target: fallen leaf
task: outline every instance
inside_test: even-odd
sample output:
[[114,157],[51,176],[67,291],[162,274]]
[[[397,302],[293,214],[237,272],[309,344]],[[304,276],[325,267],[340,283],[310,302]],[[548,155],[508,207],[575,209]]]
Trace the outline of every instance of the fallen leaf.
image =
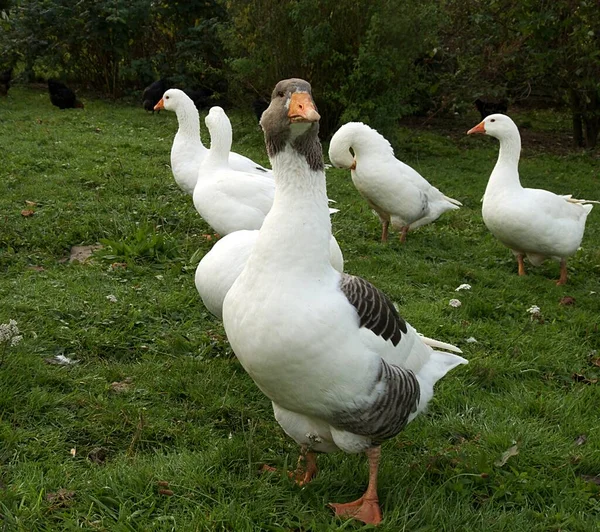
[[174,494],[175,493],[171,490],[167,489],[159,489],[158,492],[161,495],[169,496],[173,496]]
[[158,481],[157,484],[158,486],[163,487],[167,487],[169,486],[169,482],[167,481]]
[[37,202],[26,200],[25,199],[25,204],[28,206],[32,207],[37,206]]
[[600,475],[593,476],[591,475],[581,475],[581,477],[584,481],[593,483],[600,486]]
[[89,453],[87,458],[92,462],[101,465],[105,463],[107,455],[107,450],[101,446],[96,448],[92,449]]
[[72,448],[70,451],[71,456],[74,457],[76,456],[76,448]]
[[129,391],[132,385],[132,378],[129,377],[119,382],[114,382],[110,384],[111,391],[115,392],[116,393],[123,393]]
[[127,263],[125,262],[116,262],[111,264],[111,268],[112,270],[121,269],[126,269],[127,267]]
[[103,246],[98,244],[97,245],[79,246],[72,246],[70,253],[69,262],[77,261],[81,263],[85,262],[90,258],[94,251],[101,249]]
[[575,304],[575,298],[568,296],[566,296],[562,298],[561,299],[559,303],[559,304],[565,306],[571,306]]
[[516,444],[507,449],[502,455],[501,458],[494,463],[495,466],[500,467],[504,466],[510,458],[519,454],[518,445]]
[[29,217],[34,215],[36,213],[32,210],[28,209],[25,209],[21,211],[21,215],[25,217]]
[[583,434],[581,435],[580,435],[574,440],[575,445],[580,446],[587,442],[587,437]]
[[32,265],[27,268],[34,271],[42,272],[40,271],[45,271],[45,268],[41,266],[33,265]]
[[594,378],[590,379],[585,376],[585,375],[577,373],[573,373],[571,377],[574,381],[579,382],[581,382],[585,384],[595,384],[598,382],[598,378]]
[[76,492],[61,488],[56,492],[46,493],[46,500],[50,502],[57,503],[63,503],[70,500],[74,498]]

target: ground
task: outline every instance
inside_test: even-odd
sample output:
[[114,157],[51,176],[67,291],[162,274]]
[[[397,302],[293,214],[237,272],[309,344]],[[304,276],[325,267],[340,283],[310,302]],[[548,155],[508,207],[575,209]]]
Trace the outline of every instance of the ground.
[[[283,470],[296,464],[298,449],[275,423],[269,403],[247,376],[229,349],[222,326],[203,306],[192,283],[195,265],[216,238],[174,183],[168,164],[176,120],[172,113],[147,114],[138,106],[83,97],[85,110],[59,110],[51,106],[44,90],[15,87],[0,103],[0,324],[15,319],[24,339],[13,347],[0,347],[0,522],[5,530],[358,530],[360,523],[338,521],[325,504],[355,500],[366,488],[367,468],[364,456],[320,455],[317,479],[300,489],[283,474],[260,474],[265,462]],[[600,207],[592,210],[580,252],[569,261],[569,284],[557,288],[558,264],[549,262],[519,278],[513,256],[488,233],[481,219],[480,201],[499,149],[494,139],[464,135],[480,118],[474,113],[441,122],[403,122],[393,142],[400,157],[464,207],[415,232],[402,247],[393,233],[387,246],[379,243],[380,225],[353,187],[347,171],[328,170],[328,195],[337,201],[333,227],[345,257],[347,272],[363,276],[385,291],[397,304],[403,316],[423,334],[460,346],[470,363],[451,372],[438,386],[428,412],[383,446],[379,491],[384,518],[380,530],[594,531],[600,516],[600,426],[598,419],[600,364]],[[600,199],[597,154],[569,150],[569,117],[546,111],[516,113],[515,120],[524,125],[522,183],[589,199]],[[268,164],[260,132],[251,113],[231,112],[235,149],[262,164]],[[68,260],[73,246],[103,245],[85,262]],[[58,354],[76,363],[56,364]],[[460,299],[461,307],[449,306],[450,299]],[[471,290],[454,291],[467,282]],[[535,135],[545,140],[532,147]],[[540,314],[527,312],[535,304]]]

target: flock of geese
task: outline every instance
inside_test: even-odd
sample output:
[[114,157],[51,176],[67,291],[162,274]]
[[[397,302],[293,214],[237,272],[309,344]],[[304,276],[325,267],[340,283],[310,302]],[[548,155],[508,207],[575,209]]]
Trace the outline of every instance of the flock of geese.
[[[322,148],[318,136],[320,116],[313,101],[310,83],[300,79],[280,80],[260,121],[272,171],[231,150],[232,126],[223,109],[213,106],[205,120],[211,139],[209,150],[201,142],[197,107],[182,90],[168,89],[155,107],[176,112],[179,126],[171,151],[171,166],[176,183],[192,198],[198,213],[221,237],[199,263],[194,281],[207,309],[221,319],[233,351],[248,374],[272,403],[275,417],[285,432],[301,446],[298,469],[289,475],[302,485],[317,473],[316,453],[340,450],[350,453],[366,452],[370,465],[369,484],[363,496],[353,502],[329,504],[337,515],[354,518],[369,524],[380,524],[382,517],[377,494],[377,474],[382,442],[395,436],[428,405],[436,382],[454,367],[467,363],[458,347],[422,336],[400,316],[390,299],[368,281],[344,272],[343,255],[331,231],[330,210],[327,194]],[[493,114],[468,132],[491,135],[500,141],[500,153],[483,198],[483,218],[490,231],[517,256],[519,274],[523,276],[525,255],[534,266],[549,257],[561,262],[560,285],[567,281],[566,259],[578,250],[592,202],[521,187],[518,171],[521,138],[514,122],[507,115]],[[382,222],[382,241],[387,241],[390,224],[404,242],[409,231],[434,221],[446,211],[458,209],[461,204],[441,192],[410,167],[396,159],[388,140],[362,122],[343,125],[331,139],[329,157],[334,166],[351,170],[352,182]]]

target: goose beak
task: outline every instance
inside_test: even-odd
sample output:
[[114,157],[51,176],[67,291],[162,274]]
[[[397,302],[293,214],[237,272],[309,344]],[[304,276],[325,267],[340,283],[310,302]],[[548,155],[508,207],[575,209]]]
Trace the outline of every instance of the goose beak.
[[159,110],[164,109],[164,102],[162,98],[161,98],[158,103],[154,106],[154,110],[156,111]]
[[307,123],[319,122],[320,116],[315,107],[314,102],[309,94],[305,92],[298,92],[291,95],[288,114],[288,117],[292,123],[302,122]]
[[486,133],[484,120],[477,125],[471,129],[467,132],[467,135],[474,134],[484,134]]

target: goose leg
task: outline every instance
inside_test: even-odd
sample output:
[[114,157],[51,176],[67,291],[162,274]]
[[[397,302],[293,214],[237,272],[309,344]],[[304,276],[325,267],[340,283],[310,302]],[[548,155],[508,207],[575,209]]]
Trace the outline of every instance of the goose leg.
[[566,284],[567,280],[567,274],[566,259],[561,259],[560,264],[560,277],[558,281],[556,283],[557,286],[560,286]]
[[400,242],[403,243],[405,243],[408,231],[409,231],[409,227],[408,225],[401,228]]
[[309,451],[306,446],[302,446],[295,472],[293,472],[293,477],[298,486],[302,486],[311,481],[316,474],[318,470],[316,462],[316,453]]
[[518,275],[521,276],[527,275],[526,274],[524,263],[524,258],[523,254],[519,254],[517,255],[518,267]]
[[[307,446],[302,445],[298,461],[296,471],[288,471],[287,474],[291,479],[293,479],[298,486],[303,486],[312,480],[318,471],[316,460],[316,453],[308,450]],[[276,468],[263,463],[261,470],[263,472],[277,472]]]
[[368,487],[364,495],[357,500],[349,503],[330,503],[329,506],[333,508],[336,515],[346,517],[354,518],[368,524],[378,525],[382,519],[382,515],[378,500],[377,489],[377,481],[378,467],[382,449],[379,446],[370,448],[366,451],[369,461],[369,482]]
[[382,227],[381,242],[385,243],[388,239],[388,231],[390,222],[388,221],[383,221],[382,223]]

